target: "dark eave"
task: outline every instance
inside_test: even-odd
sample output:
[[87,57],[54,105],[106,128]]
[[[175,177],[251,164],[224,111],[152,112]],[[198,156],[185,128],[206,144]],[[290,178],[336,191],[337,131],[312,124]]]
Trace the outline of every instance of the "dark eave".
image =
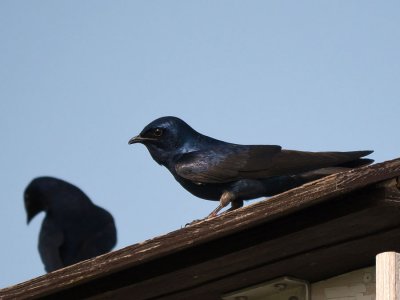
[[104,299],[208,299],[220,299],[220,295],[284,275],[298,277],[313,282],[359,268],[374,264],[374,258],[377,253],[391,250],[400,251],[400,197],[397,178],[400,174],[400,159],[385,162],[333,175],[248,206],[170,233],[77,264],[19,284],[0,290],[0,299],[30,298],[53,299],[79,299],[83,298]]

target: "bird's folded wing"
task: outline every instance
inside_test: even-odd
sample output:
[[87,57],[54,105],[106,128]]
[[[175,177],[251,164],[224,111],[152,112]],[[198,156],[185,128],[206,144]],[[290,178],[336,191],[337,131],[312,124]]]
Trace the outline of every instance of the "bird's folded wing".
[[42,260],[45,266],[46,271],[50,272],[63,267],[64,263],[61,256],[60,249],[64,242],[64,234],[49,218],[45,218],[42,225],[39,237],[39,252]]
[[179,176],[198,183],[222,183],[237,180],[242,178],[242,172],[264,169],[271,165],[273,157],[280,153],[282,147],[274,145],[256,145],[250,146],[234,145],[230,145],[214,147],[211,149],[195,151],[183,154],[176,163],[175,170]]
[[230,145],[229,146],[217,147],[210,150],[197,151],[184,154],[176,164],[175,169],[178,175],[194,182],[203,183],[223,183],[245,178],[252,179],[256,179],[286,175],[292,175],[317,169],[336,166],[356,160],[371,153],[373,151],[331,152],[308,152],[288,150],[281,150],[281,146],[270,146],[254,145],[250,146]]
[[261,170],[251,172],[251,176],[267,175],[271,176],[290,175],[306,172],[322,168],[343,166],[344,167],[354,165],[355,168],[358,165],[362,165],[364,160],[368,162],[372,162],[372,160],[359,159],[373,152],[371,151],[360,151],[338,152],[312,152],[288,150],[282,150],[279,154],[274,157],[272,162],[267,171],[260,169]]

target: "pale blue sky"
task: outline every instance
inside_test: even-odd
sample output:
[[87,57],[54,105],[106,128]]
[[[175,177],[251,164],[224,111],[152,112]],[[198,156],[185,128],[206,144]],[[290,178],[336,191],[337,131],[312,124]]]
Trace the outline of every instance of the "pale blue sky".
[[58,177],[75,184],[84,190],[94,202],[109,210],[115,217],[119,233],[117,249],[179,228],[187,222],[207,215],[218,203],[196,198],[181,188],[167,171],[154,162],[142,145],[128,146],[127,141],[153,119],[167,115],[179,116],[202,133],[234,143],[279,144],[286,148],[313,151],[375,149],[372,158],[382,161],[399,157],[400,43],[400,1],[232,1],[25,1],[3,0],[0,4],[0,167],[0,236],[2,240],[0,251],[0,287],[26,280],[45,273],[37,251],[37,238],[43,215],[39,215],[27,228],[22,196],[23,189],[34,176],[47,175]]

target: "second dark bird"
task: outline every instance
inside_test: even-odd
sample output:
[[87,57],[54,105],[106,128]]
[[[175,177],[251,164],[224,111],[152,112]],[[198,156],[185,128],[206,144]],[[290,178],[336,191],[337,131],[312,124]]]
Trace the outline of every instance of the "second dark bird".
[[372,163],[372,159],[361,159],[373,151],[333,152],[309,152],[289,150],[283,150],[279,145],[241,145],[229,143],[212,138],[197,132],[181,119],[174,117],[162,117],[148,124],[139,135],[129,140],[129,144],[140,143],[145,145],[153,158],[157,163],[166,167],[183,187],[195,196],[209,200],[219,200],[220,204],[208,217],[216,216],[221,209],[231,203],[231,210],[243,206],[243,201],[260,197],[274,195],[327,175],[351,168]]
[[104,209],[96,205],[77,187],[65,181],[51,177],[40,177],[33,180],[26,188],[24,194],[24,202],[27,215],[28,224],[36,215],[42,211],[46,214],[41,227],[38,246],[41,258],[45,266],[45,270],[49,272],[108,252],[115,246],[117,237],[116,229],[112,215]]

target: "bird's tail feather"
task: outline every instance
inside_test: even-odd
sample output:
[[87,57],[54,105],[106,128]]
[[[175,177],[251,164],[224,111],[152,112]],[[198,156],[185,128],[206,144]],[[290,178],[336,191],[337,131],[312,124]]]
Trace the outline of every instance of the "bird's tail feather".
[[338,167],[354,168],[368,165],[373,163],[375,161],[372,159],[361,158],[356,160],[355,160],[338,165]]
[[351,169],[368,165],[374,162],[374,160],[370,159],[364,159],[360,158],[360,159],[355,160],[345,163],[332,167],[322,168],[302,173],[301,173],[297,175],[299,179],[300,180],[304,180],[304,183],[322,178],[323,177],[337,173],[346,171],[351,170]]

